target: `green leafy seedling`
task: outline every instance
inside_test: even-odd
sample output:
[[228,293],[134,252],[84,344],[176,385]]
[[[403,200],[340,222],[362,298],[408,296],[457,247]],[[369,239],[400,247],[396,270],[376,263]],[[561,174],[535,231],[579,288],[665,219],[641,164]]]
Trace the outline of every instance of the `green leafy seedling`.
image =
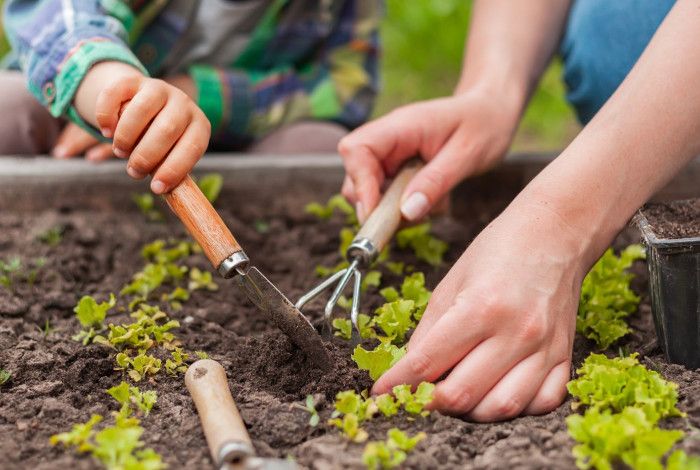
[[218,290],[218,286],[213,280],[211,272],[207,271],[202,271],[197,268],[192,268],[190,271],[190,279],[188,284],[188,288],[190,291],[199,290],[203,290],[214,291]]
[[418,259],[425,261],[433,266],[440,266],[443,262],[444,256],[448,248],[448,244],[432,235],[431,233],[431,224],[428,222],[422,224],[406,228],[399,231],[396,235],[396,241],[399,248],[411,248]]
[[103,417],[101,415],[93,414],[87,422],[73,425],[71,431],[57,434],[51,436],[50,441],[51,445],[61,444],[66,447],[76,447],[79,452],[83,452],[90,451],[93,447],[89,441],[95,435],[94,426],[102,421]]
[[11,376],[10,372],[4,369],[0,368],[0,386],[4,385],[6,383],[10,380]]
[[11,291],[13,290],[13,285],[16,276],[20,271],[22,267],[21,261],[19,257],[15,257],[7,260],[0,260],[0,285]]
[[360,345],[356,346],[352,355],[353,361],[357,364],[359,369],[368,371],[371,378],[376,381],[383,373],[396,363],[399,359],[405,355],[406,351],[406,346],[399,347],[391,343],[391,340],[384,340],[373,350],[367,351]]
[[161,222],[165,220],[164,216],[155,206],[155,199],[151,193],[143,193],[141,194],[133,194],[132,199],[140,211],[146,218],[148,220],[154,222]]
[[296,404],[294,405],[309,413],[309,425],[313,427],[317,427],[320,421],[320,417],[316,408],[313,396],[312,395],[308,395],[305,400],[305,405],[300,405]]
[[82,341],[83,345],[89,344],[96,336],[98,331],[102,330],[104,327],[103,323],[106,317],[107,312],[116,305],[116,299],[114,295],[110,293],[110,298],[107,302],[98,303],[92,296],[83,296],[74,309],[77,318],[83,328],[80,332],[72,338],[77,341]]
[[197,180],[197,184],[207,199],[213,204],[215,203],[219,196],[223,186],[223,175],[216,173],[211,173],[203,176]]
[[42,233],[37,236],[38,241],[47,245],[51,247],[55,247],[59,245],[62,241],[65,230],[65,227],[59,225],[49,229]]

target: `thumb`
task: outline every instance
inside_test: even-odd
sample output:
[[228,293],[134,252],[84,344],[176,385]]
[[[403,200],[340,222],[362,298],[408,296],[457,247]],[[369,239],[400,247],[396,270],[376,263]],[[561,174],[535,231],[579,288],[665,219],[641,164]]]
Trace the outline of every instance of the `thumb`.
[[402,196],[401,211],[403,216],[409,221],[416,221],[421,219],[458,183],[468,174],[471,168],[471,159],[463,155],[465,151],[464,147],[458,143],[459,139],[451,139],[436,156],[427,163],[413,178],[404,191]]

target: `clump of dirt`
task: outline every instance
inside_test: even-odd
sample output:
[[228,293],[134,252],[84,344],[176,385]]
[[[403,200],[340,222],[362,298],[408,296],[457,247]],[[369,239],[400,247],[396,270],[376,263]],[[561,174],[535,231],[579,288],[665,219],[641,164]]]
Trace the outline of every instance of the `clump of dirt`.
[[642,211],[646,217],[653,231],[658,238],[667,239],[689,238],[700,237],[700,199],[690,199],[663,203],[651,204],[644,207]]
[[[103,299],[116,292],[143,266],[140,247],[158,238],[187,237],[177,220],[170,219],[164,224],[147,223],[138,213],[76,210],[64,206],[61,211],[49,210],[31,216],[8,213],[0,214],[0,259],[19,257],[25,267],[38,257],[47,260],[32,285],[18,281],[11,290],[0,288],[0,367],[11,371],[12,378],[0,388],[0,455],[4,455],[3,469],[95,468],[90,457],[49,445],[49,437],[87,419],[93,412],[107,416],[119,406],[104,392],[125,378],[115,369],[111,350],[99,345],[83,346],[70,338],[80,328],[71,311],[80,297],[87,294]],[[352,363],[349,343],[336,339],[328,344],[335,365],[326,375],[309,366],[307,359],[252,306],[232,282],[217,279],[218,292],[196,291],[180,311],[168,312],[182,324],[175,332],[188,352],[203,350],[225,367],[233,394],[260,456],[293,457],[304,469],[361,468],[362,445],[350,443],[326,422],[332,411],[332,401],[338,390],[370,388],[370,378]],[[569,401],[550,414],[491,424],[477,424],[435,413],[417,420],[403,414],[391,419],[377,418],[363,425],[373,439],[383,439],[390,426],[428,435],[410,455],[403,468],[573,468],[574,462],[564,419],[570,412]],[[338,233],[343,221],[319,222],[308,216],[271,215],[249,203],[245,214],[237,217],[223,209],[222,215],[257,266],[293,300],[319,281],[313,271],[317,264],[331,266],[339,262]],[[161,454],[172,469],[211,468],[212,464],[195,409],[184,385],[183,376],[160,374],[137,385],[158,391],[158,402],[149,416],[142,419],[146,444]],[[646,364],[680,385],[681,409],[687,412],[691,424],[700,425],[699,373],[667,364],[655,343],[646,290],[646,267],[637,263],[635,289],[644,297],[639,313],[631,318],[635,330],[620,346],[629,352],[640,351]],[[479,230],[504,207],[504,200],[478,201],[478,215],[463,220],[441,219],[433,224],[436,234],[452,244],[445,265],[438,270],[417,262],[411,254],[395,250],[393,259],[414,265],[426,274],[428,287],[433,288]],[[64,238],[55,249],[38,242],[35,234],[53,225],[64,226]],[[313,395],[322,418],[319,427],[308,425],[309,414],[300,407],[307,394]],[[576,365],[592,350],[588,341],[578,338],[574,349]],[[369,290],[361,303],[367,312],[383,302],[377,292]],[[316,302],[305,312],[317,323],[323,302]],[[691,452],[700,450],[700,441],[687,439],[681,446]],[[384,285],[396,285],[400,279],[385,271]],[[210,270],[201,254],[189,264]],[[114,323],[128,318],[123,310],[107,318]],[[261,220],[265,222],[265,234],[250,227]]]

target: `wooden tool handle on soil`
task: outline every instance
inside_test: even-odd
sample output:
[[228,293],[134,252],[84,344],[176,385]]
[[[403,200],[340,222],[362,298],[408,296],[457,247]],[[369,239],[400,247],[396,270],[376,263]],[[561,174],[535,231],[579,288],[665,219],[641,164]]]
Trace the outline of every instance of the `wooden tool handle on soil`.
[[191,177],[188,175],[176,188],[164,196],[169,206],[186,227],[188,231],[199,244],[214,268],[218,269],[222,262],[234,253],[243,250],[238,243],[219,215]]
[[221,451],[225,445],[232,443],[239,443],[244,446],[248,446],[252,453],[253,447],[245,426],[236,406],[229,389],[226,374],[223,368],[218,362],[208,359],[203,359],[195,362],[189,366],[185,376],[185,383],[192,397],[199,415],[212,458],[217,465],[221,465]]
[[400,225],[402,218],[400,207],[402,194],[408,184],[415,175],[423,166],[422,161],[416,159],[407,162],[393,180],[389,187],[384,194],[378,205],[373,211],[363,225],[355,238],[357,240],[364,238],[371,240],[378,253],[387,245]]

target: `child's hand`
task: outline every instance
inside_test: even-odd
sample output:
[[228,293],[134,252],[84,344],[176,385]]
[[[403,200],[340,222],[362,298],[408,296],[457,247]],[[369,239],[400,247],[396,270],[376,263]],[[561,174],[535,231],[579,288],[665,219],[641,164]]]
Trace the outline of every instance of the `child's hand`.
[[117,62],[105,62],[94,65],[82,82],[74,101],[80,114],[99,128],[104,136],[113,139],[114,154],[120,158],[128,158],[127,172],[134,178],[141,179],[154,172],[150,188],[157,194],[169,192],[187,175],[206,150],[210,135],[210,123],[195,102],[179,89],[161,80],[146,77],[133,67]]
[[107,143],[101,143],[94,137],[74,123],[68,123],[61,132],[51,152],[52,156],[61,159],[65,159],[84,154],[87,160],[95,162],[106,160],[113,156],[111,145]]

